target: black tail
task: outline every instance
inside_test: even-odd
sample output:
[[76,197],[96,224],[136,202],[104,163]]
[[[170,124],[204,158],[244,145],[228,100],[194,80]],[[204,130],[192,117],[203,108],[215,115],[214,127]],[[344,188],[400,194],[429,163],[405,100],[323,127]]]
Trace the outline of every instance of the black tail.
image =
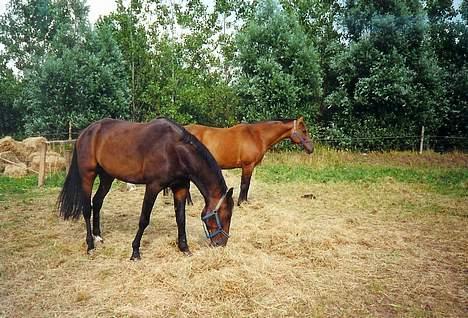
[[71,217],[74,219],[78,219],[81,215],[82,210],[83,206],[82,191],[82,181],[78,166],[77,157],[76,144],[73,152],[71,164],[62,189],[59,195],[57,202],[57,207],[59,210],[60,214],[64,219],[68,219]]

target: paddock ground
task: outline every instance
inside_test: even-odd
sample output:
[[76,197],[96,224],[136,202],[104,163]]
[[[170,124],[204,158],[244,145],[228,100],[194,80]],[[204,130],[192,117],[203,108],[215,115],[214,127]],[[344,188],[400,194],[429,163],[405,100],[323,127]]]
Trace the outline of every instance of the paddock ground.
[[[7,317],[331,317],[466,317],[468,313],[468,201],[466,197],[438,194],[418,184],[399,183],[390,178],[377,183],[341,182],[334,183],[306,182],[271,183],[262,181],[254,175],[248,204],[234,210],[231,229],[232,236],[226,248],[211,248],[206,246],[200,219],[202,199],[196,190],[192,190],[195,205],[187,208],[187,226],[189,243],[193,256],[188,258],[179,252],[176,245],[176,226],[171,198],[159,196],[153,211],[151,223],[142,240],[142,261],[130,262],[131,242],[136,232],[144,188],[139,186],[136,191],[124,192],[122,184],[114,187],[104,203],[102,214],[103,243],[91,257],[85,254],[85,231],[83,221],[67,222],[59,219],[53,209],[59,188],[40,190],[36,195],[16,197],[0,202],[0,317]],[[226,180],[238,196],[239,172],[225,171]]]

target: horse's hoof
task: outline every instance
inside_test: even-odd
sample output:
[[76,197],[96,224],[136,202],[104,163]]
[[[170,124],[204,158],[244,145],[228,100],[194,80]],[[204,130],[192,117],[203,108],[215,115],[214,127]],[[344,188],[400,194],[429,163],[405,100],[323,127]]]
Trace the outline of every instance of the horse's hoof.
[[91,257],[93,257],[95,252],[95,251],[94,247],[93,249],[88,249],[87,251],[87,255]]
[[130,260],[135,261],[140,261],[141,259],[141,257],[139,253],[133,253],[130,259]]
[[103,244],[104,242],[102,238],[103,237],[96,235],[98,236],[92,236],[94,237],[94,241],[95,245],[96,243],[100,243]]
[[185,250],[187,251],[183,251],[183,253],[184,255],[189,257],[194,255],[193,254],[190,250]]

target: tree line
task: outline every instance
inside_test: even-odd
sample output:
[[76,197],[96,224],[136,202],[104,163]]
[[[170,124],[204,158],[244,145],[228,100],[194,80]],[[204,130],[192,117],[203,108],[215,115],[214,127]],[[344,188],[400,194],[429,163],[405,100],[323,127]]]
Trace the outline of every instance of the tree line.
[[304,116],[314,135],[321,139],[334,141],[334,147],[349,148],[353,139],[361,140],[357,149],[403,149],[409,141],[390,137],[418,135],[422,125],[430,135],[468,137],[468,4],[466,0],[390,0],[386,1],[368,0],[222,0],[209,2],[200,0],[117,0],[117,9],[92,25],[88,17],[89,9],[84,0],[10,0],[4,14],[0,16],[0,135],[30,136],[62,134],[68,130],[69,121],[78,130],[105,116],[145,122],[159,116],[166,116],[182,124],[194,122],[213,126],[227,126],[239,122]]

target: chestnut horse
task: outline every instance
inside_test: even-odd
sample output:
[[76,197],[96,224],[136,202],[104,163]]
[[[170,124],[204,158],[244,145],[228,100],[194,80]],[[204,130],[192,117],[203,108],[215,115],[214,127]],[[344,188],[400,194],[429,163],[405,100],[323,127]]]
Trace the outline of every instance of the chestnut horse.
[[[220,169],[213,157],[202,144],[182,127],[164,118],[160,118],[148,123],[134,123],[110,119],[105,119],[94,123],[82,131],[75,145],[71,165],[58,200],[58,207],[61,215],[66,219],[73,218],[78,219],[82,212],[86,225],[87,234],[86,239],[88,252],[94,249],[94,243],[101,240],[100,219],[100,211],[104,199],[115,179],[133,183],[146,185],[138,230],[132,245],[133,250],[131,260],[140,260],[140,243],[144,230],[148,226],[152,209],[158,193],[165,187],[169,187],[173,190],[178,237],[177,243],[180,251],[191,255],[187,242],[185,227],[185,204],[190,180],[196,185],[205,199],[205,205],[201,213],[206,235],[214,245],[226,245],[228,238],[233,206],[232,188],[228,190]],[[97,175],[101,181],[91,203],[92,186]],[[91,208],[93,213],[93,220],[91,228]]]
[[241,189],[238,201],[238,205],[247,200],[247,194],[249,189],[251,177],[254,169],[262,160],[267,150],[282,140],[288,138],[295,144],[300,144],[308,154],[313,153],[313,144],[309,136],[303,117],[296,119],[266,121],[249,124],[239,124],[229,128],[217,128],[194,124],[185,126],[185,128],[202,142],[206,146],[222,169],[242,168]]

